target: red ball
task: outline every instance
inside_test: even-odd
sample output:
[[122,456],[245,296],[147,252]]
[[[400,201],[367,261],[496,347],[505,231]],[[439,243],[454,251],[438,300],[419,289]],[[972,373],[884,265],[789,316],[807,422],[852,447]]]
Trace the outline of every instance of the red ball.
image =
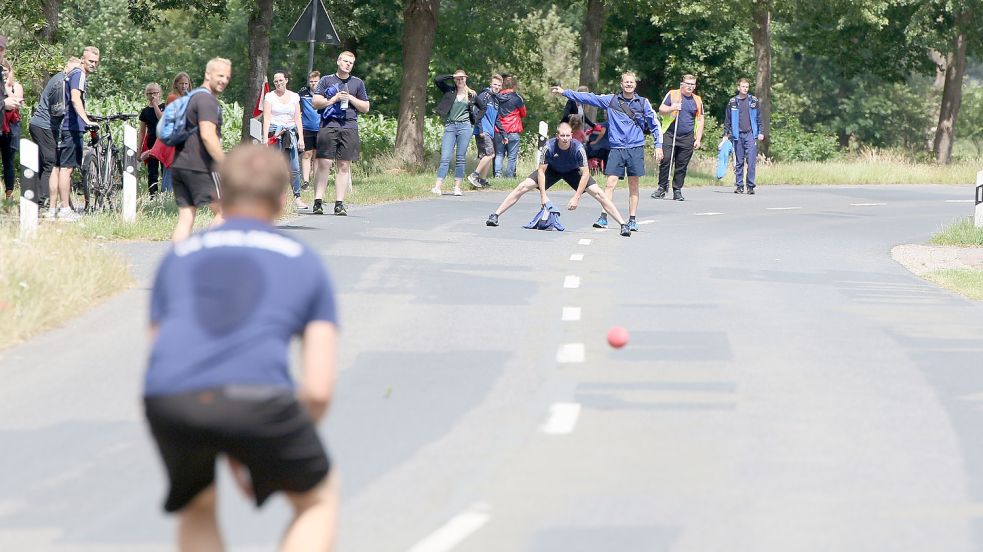
[[607,339],[610,346],[616,348],[621,348],[629,341],[629,334],[628,330],[620,326],[614,326],[609,331],[607,335]]

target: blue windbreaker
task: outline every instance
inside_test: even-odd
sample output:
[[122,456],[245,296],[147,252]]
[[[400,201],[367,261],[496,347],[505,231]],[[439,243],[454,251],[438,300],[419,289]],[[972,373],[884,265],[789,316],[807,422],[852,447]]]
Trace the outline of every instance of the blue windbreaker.
[[587,92],[578,92],[570,90],[564,90],[563,95],[567,98],[582,104],[593,106],[607,110],[608,124],[608,130],[607,135],[612,149],[637,147],[645,145],[645,136],[641,125],[645,125],[651,132],[655,140],[655,147],[661,147],[661,127],[649,100],[636,94],[631,100],[626,99],[620,93],[617,97],[637,115],[635,121],[621,108],[616,96],[611,94],[599,95]]

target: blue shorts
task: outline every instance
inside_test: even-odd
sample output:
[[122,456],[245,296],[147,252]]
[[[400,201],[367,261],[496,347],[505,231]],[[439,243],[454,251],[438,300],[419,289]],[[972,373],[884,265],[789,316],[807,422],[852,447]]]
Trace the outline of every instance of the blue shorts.
[[605,168],[604,174],[608,176],[616,176],[620,178],[627,176],[645,176],[644,153],[644,145],[631,148],[611,148]]

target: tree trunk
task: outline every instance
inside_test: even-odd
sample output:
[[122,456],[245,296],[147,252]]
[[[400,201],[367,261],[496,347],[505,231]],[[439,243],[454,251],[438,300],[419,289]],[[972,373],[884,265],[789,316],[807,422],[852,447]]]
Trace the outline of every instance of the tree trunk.
[[[604,0],[588,0],[581,37],[580,52],[580,65],[579,84],[588,87],[591,92],[598,92],[597,85],[599,80],[600,60],[603,32],[609,10]],[[585,113],[588,118],[596,121],[596,108],[589,106],[585,106]]]
[[961,102],[962,86],[966,65],[966,30],[970,22],[970,14],[968,10],[957,15],[955,22],[955,34],[950,51],[946,57],[946,65],[945,78],[938,125],[933,146],[933,151],[939,164],[948,164],[951,160],[952,151],[954,142],[954,133]]
[[772,52],[770,42],[771,0],[756,0],[753,6],[752,29],[752,36],[755,54],[756,64],[755,95],[759,98],[762,127],[761,131],[767,138],[759,144],[758,151],[763,155],[768,156],[770,141],[770,120],[772,109],[770,95],[772,72]]
[[270,46],[270,37],[273,14],[273,0],[257,0],[250,15],[248,23],[248,62],[246,82],[246,96],[243,105],[243,120],[241,141],[246,142],[250,141],[250,120],[252,119],[253,109],[261,93],[263,83],[268,71]]
[[396,157],[405,164],[420,165],[424,162],[424,121],[426,113],[427,89],[429,78],[429,63],[432,56],[439,9],[439,0],[406,0],[403,16],[404,22],[404,29],[402,41],[402,66],[403,72],[401,84],[398,122],[395,147]]
[[42,10],[45,20],[45,25],[39,29],[36,34],[37,38],[43,42],[51,45],[55,44],[59,26],[59,15],[61,7],[61,0],[42,0],[41,5]]

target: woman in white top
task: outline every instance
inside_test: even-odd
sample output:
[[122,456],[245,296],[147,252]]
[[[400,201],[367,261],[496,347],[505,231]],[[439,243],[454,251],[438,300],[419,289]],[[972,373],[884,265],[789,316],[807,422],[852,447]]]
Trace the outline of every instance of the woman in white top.
[[265,95],[263,110],[263,134],[269,138],[268,144],[275,145],[285,152],[289,160],[295,204],[298,209],[303,209],[309,207],[300,199],[301,193],[301,182],[299,156],[305,149],[303,133],[298,130],[302,128],[300,98],[297,93],[287,90],[288,79],[286,72],[281,70],[276,72],[273,79],[274,90]]

